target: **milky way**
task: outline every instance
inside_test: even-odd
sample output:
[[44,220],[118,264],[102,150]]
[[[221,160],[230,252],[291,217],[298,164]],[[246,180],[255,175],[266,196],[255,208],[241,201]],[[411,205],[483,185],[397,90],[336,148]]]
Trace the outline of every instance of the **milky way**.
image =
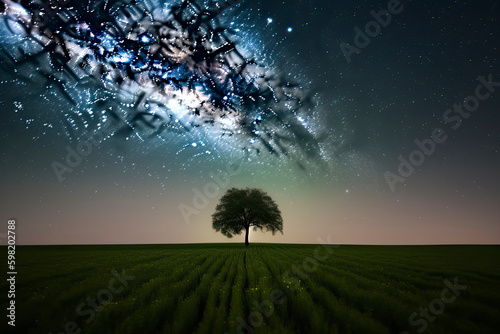
[[10,70],[15,79],[39,84],[63,101],[60,112],[65,123],[65,134],[77,140],[86,133],[98,131],[105,126],[114,129],[105,137],[126,140],[136,136],[143,143],[166,144],[182,140],[186,143],[175,150],[177,154],[189,147],[204,147],[197,155],[213,154],[218,150],[242,151],[247,156],[259,157],[264,156],[287,157],[303,169],[312,161],[320,164],[325,161],[325,155],[318,140],[318,131],[314,114],[315,98],[304,85],[278,73],[268,64],[253,55],[260,51],[245,41],[250,34],[228,24],[227,13],[239,5],[238,1],[221,2],[181,1],[176,2],[150,1],[88,1],[53,0],[49,1],[2,1],[2,64],[5,71]]

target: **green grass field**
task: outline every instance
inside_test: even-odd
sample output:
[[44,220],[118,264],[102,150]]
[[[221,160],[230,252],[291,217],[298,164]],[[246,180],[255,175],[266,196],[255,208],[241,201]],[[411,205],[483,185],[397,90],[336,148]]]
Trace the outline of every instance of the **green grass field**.
[[[425,333],[497,333],[500,326],[500,246],[337,246],[266,244],[252,244],[247,248],[240,244],[197,244],[191,245],[81,246],[17,246],[16,319],[16,332],[23,333],[113,333],[398,333],[405,331],[416,333],[425,327]],[[123,268],[130,277],[122,282],[114,278],[113,269],[121,275]],[[460,287],[454,294],[444,281],[454,282],[456,276]],[[420,308],[430,308],[426,316],[417,313],[410,324],[409,317]],[[1,289],[8,290],[4,279]]]

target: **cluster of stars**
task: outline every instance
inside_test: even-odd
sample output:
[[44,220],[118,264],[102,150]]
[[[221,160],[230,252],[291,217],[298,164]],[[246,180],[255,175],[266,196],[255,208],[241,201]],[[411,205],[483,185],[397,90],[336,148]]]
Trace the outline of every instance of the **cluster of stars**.
[[[146,0],[142,2],[119,2],[113,5],[98,1],[83,5],[72,1],[57,8],[47,9],[40,0],[21,5],[10,1],[3,10],[1,32],[15,42],[2,45],[4,55],[22,79],[45,81],[45,86],[71,107],[64,114],[68,135],[82,136],[82,132],[99,130],[107,121],[116,123],[114,137],[128,139],[135,137],[142,141],[174,142],[176,135],[192,142],[189,146],[199,148],[204,141],[214,150],[204,150],[195,155],[209,154],[221,147],[251,155],[267,154],[295,159],[323,160],[322,153],[307,113],[315,104],[302,85],[292,82],[262,64],[243,47],[238,47],[240,29],[225,27],[223,13],[227,8],[189,1],[167,2]],[[40,17],[51,17],[50,23],[36,21]],[[267,18],[267,25],[273,23],[273,18]],[[49,61],[46,66],[42,61],[46,57]],[[287,32],[293,32],[293,27],[288,27]],[[304,168],[304,162],[299,162],[299,167]]]

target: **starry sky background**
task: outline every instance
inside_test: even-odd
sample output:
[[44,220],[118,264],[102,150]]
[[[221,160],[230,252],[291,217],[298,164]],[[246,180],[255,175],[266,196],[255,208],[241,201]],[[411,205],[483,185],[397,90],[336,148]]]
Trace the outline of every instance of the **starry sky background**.
[[[243,235],[228,239],[212,230],[210,217],[218,200],[229,187],[259,187],[269,193],[279,205],[284,218],[284,235],[250,233],[250,242],[314,243],[320,238],[343,244],[405,244],[500,243],[500,237],[500,153],[500,96],[496,91],[455,131],[441,120],[445,111],[475,92],[479,76],[492,75],[493,81],[499,81],[500,12],[498,3],[483,1],[408,1],[401,14],[393,15],[391,23],[348,63],[339,46],[342,41],[353,45],[354,29],[374,20],[369,11],[387,9],[387,1],[245,1],[222,16],[226,24],[239,31],[238,47],[255,56],[261,64],[305,87],[315,95],[314,106],[300,117],[321,145],[322,162],[311,162],[302,156],[289,158],[266,153],[246,154],[233,137],[222,137],[208,128],[163,140],[147,140],[134,136],[103,141],[60,183],[51,165],[55,161],[64,162],[67,146],[76,148],[79,138],[68,136],[62,116],[69,107],[57,91],[22,82],[4,72],[0,73],[1,202],[1,220],[16,219],[19,244],[57,244],[243,242]],[[391,191],[384,177],[386,171],[397,172],[399,155],[406,157],[416,148],[414,139],[427,139],[435,127],[445,128],[448,139],[404,182]],[[193,206],[196,191],[202,192],[215,176],[224,176],[228,166],[238,166],[237,171],[187,221],[178,206]],[[10,45],[4,31],[1,44]],[[298,167],[297,159],[305,168]]]

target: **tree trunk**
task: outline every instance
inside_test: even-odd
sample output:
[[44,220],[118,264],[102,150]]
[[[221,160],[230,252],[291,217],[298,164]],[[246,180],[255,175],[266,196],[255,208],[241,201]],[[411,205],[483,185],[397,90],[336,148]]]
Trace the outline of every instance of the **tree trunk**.
[[250,226],[246,227],[245,242],[245,246],[247,246],[248,248],[249,244],[248,238],[249,234],[249,227]]

